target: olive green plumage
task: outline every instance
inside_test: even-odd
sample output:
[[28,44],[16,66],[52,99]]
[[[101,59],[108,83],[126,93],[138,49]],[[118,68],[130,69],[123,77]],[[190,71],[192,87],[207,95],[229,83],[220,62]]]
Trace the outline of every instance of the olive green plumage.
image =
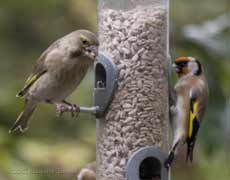
[[78,86],[85,75],[89,66],[91,65],[96,58],[98,50],[98,42],[97,38],[94,33],[87,30],[77,30],[59,39],[52,44],[42,54],[37,61],[32,72],[21,91],[16,96],[25,98],[25,106],[23,112],[19,116],[10,131],[10,132],[14,131],[18,129],[22,132],[26,130],[28,121],[30,117],[35,109],[37,104],[43,102],[48,102],[57,105],[61,105],[65,102],[65,98],[69,96]]

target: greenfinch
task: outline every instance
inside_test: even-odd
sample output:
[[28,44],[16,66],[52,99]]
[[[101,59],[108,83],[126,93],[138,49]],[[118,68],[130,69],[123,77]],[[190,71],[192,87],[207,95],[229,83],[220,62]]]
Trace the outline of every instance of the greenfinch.
[[10,132],[18,130],[24,132],[27,128],[28,122],[38,103],[47,103],[55,105],[58,113],[69,112],[74,113],[79,111],[79,107],[78,107],[67,102],[65,100],[78,86],[82,80],[86,73],[88,68],[95,61],[98,54],[98,49],[99,43],[96,35],[88,30],[77,30],[59,39],[50,45],[42,54],[37,61],[32,72],[21,91],[17,95],[17,97],[22,97],[25,99],[25,103],[24,110],[21,112],[16,121],[10,130]]

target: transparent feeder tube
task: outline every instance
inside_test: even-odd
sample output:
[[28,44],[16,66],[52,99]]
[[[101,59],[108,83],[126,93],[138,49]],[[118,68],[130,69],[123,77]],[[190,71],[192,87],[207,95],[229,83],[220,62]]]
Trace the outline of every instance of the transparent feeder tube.
[[169,65],[168,46],[168,0],[99,0],[98,16],[99,20],[99,31],[100,51],[106,53],[113,61],[117,66],[119,72],[118,81],[118,86],[113,99],[104,118],[97,121],[97,180],[125,180],[125,174],[126,164],[130,156],[140,148],[154,145],[166,152],[168,144],[169,107],[168,96],[168,69]]

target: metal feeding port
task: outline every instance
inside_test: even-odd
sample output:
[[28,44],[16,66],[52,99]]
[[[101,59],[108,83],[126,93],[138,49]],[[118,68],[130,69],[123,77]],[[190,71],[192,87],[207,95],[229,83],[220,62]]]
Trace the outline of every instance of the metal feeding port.
[[169,180],[168,177],[168,170],[164,167],[164,162],[167,156],[168,155],[164,153],[157,148],[152,146],[150,147],[145,147],[134,153],[130,158],[127,165],[126,174],[126,180]]
[[108,106],[111,101],[112,98],[115,90],[117,86],[117,68],[110,58],[103,53],[100,53],[97,60],[94,65],[94,106],[92,107],[80,107],[80,112],[90,113],[95,114],[97,118],[102,117],[105,113]]

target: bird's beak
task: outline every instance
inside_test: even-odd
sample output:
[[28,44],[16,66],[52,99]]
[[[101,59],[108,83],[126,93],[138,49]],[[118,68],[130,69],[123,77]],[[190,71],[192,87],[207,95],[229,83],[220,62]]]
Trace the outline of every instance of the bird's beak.
[[98,55],[98,47],[96,46],[90,46],[86,48],[86,55],[90,57],[92,60],[96,60],[96,58]]
[[172,66],[178,74],[180,72],[180,68],[178,66],[178,64],[177,66],[174,62],[172,65]]

